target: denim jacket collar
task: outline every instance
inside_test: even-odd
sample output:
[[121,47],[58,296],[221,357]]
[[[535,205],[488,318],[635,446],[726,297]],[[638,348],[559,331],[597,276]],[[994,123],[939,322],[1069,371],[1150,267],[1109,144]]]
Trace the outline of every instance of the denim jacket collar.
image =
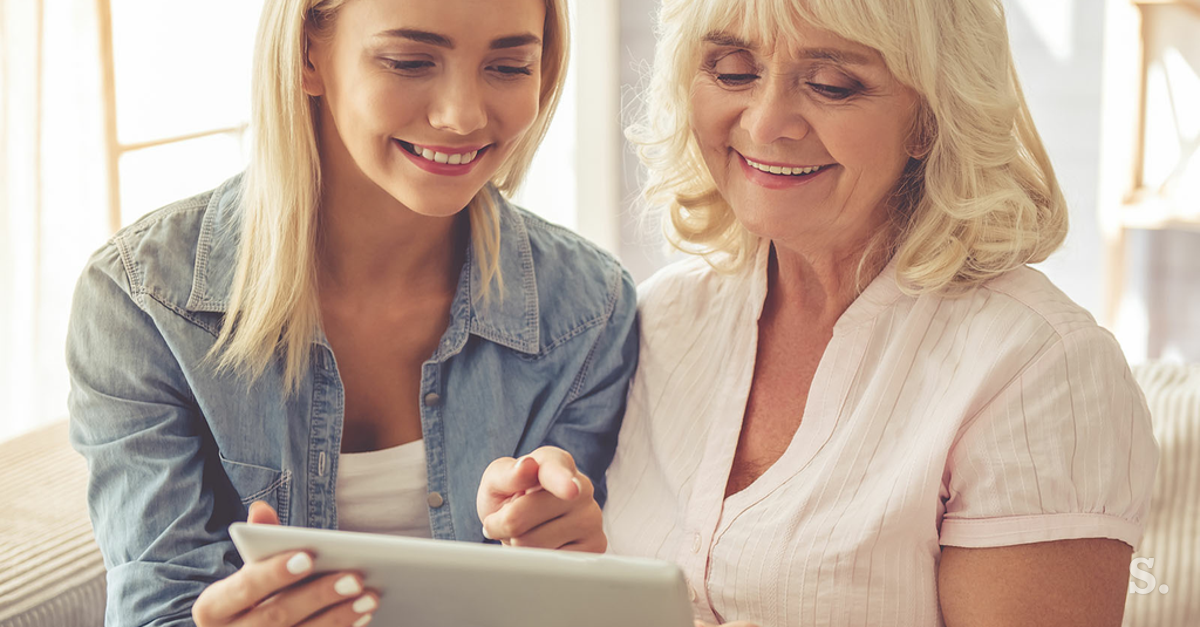
[[[532,250],[524,219],[497,193],[500,216],[500,266],[504,289],[495,291],[485,300],[481,271],[469,245],[456,296],[451,307],[452,321],[435,358],[458,352],[465,343],[468,333],[527,354],[540,353],[539,322],[539,306]],[[213,193],[204,217],[197,246],[192,285],[185,308],[191,311],[225,314],[229,306],[240,231],[237,208],[243,177],[239,175],[225,183]],[[317,343],[326,344],[323,333],[318,332]]]

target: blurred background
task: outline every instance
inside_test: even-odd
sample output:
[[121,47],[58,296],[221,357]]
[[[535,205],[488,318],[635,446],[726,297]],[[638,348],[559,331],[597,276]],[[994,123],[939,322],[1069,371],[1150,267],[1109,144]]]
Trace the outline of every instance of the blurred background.
[[[64,418],[68,383],[62,356],[66,322],[74,282],[87,257],[118,229],[163,204],[210,189],[245,167],[250,58],[261,0],[207,0],[201,3],[152,0],[0,0],[0,441]],[[1016,61],[1030,104],[1072,208],[1071,234],[1062,250],[1040,268],[1117,335],[1131,361],[1200,362],[1200,80],[1200,0],[1005,0]],[[569,87],[562,108],[518,201],[548,218],[576,230],[617,254],[640,282],[668,260],[656,222],[638,219],[638,163],[623,139],[622,128],[636,113],[638,88],[652,55],[654,0],[572,0],[575,42]]]

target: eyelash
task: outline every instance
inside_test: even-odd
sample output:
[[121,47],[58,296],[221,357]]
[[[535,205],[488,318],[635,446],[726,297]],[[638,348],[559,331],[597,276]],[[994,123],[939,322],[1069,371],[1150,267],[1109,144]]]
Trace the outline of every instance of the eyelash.
[[[412,74],[433,67],[434,63],[430,61],[401,61],[389,59],[385,59],[385,64],[394,71]],[[533,71],[531,66],[517,66],[494,65],[486,67],[505,79],[516,79],[525,76],[531,76]]]
[[[820,95],[831,100],[844,100],[856,94],[859,90],[855,88],[845,88],[811,82],[805,83],[814,91]],[[758,74],[715,74],[716,80],[727,87],[743,87],[760,78]]]

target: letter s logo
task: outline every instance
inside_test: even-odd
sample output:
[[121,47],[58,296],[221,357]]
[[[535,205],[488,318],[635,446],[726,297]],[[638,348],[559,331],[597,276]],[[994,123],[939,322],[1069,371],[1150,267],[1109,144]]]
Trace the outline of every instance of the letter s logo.
[[1154,558],[1134,558],[1130,565],[1130,573],[1131,577],[1148,585],[1143,588],[1138,587],[1132,580],[1129,584],[1128,592],[1143,595],[1148,594],[1155,590],[1157,583],[1155,576],[1147,570],[1143,570],[1137,567],[1142,564],[1146,565],[1147,569],[1153,568],[1154,562]]

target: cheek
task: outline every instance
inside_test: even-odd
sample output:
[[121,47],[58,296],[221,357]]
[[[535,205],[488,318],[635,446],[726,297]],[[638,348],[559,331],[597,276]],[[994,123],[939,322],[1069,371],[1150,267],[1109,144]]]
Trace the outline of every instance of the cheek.
[[530,84],[496,91],[491,97],[491,108],[494,112],[494,116],[505,133],[515,137],[524,134],[533,124],[536,120],[540,109],[540,85],[535,81],[529,81]]
[[720,150],[728,143],[728,120],[729,116],[727,99],[729,95],[717,93],[703,85],[693,88],[690,116],[690,125],[697,140],[702,149],[707,153],[714,150]]
[[[898,178],[908,160],[905,145],[908,127],[900,124],[890,116],[882,116],[872,120],[860,120],[855,123],[845,125],[847,132],[839,143],[842,155],[832,154],[842,164],[857,163],[860,168],[877,176],[891,178]],[[831,140],[828,144],[832,153],[835,144]]]

